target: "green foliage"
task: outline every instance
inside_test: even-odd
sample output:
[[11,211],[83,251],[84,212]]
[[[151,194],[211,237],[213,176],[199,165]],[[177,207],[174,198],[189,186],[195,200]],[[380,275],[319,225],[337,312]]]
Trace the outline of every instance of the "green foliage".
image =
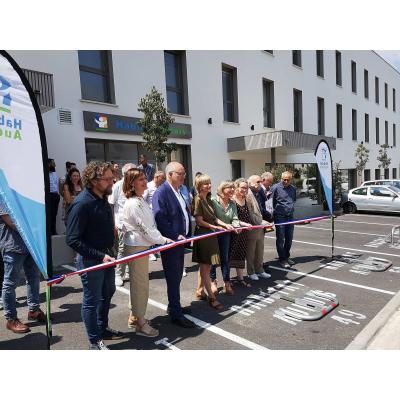
[[143,98],[139,102],[138,107],[138,111],[143,113],[143,118],[137,123],[143,130],[144,148],[155,155],[157,170],[161,169],[161,163],[165,161],[168,155],[177,148],[175,143],[166,143],[170,134],[169,127],[174,122],[174,118],[168,113],[164,105],[164,99],[161,93],[153,86],[150,92]]
[[369,160],[369,149],[368,149],[363,145],[365,144],[360,143],[357,147],[355,152],[356,162],[356,168],[358,172],[359,176],[362,176],[362,171],[364,170],[366,165]]
[[384,144],[380,146],[379,154],[377,158],[377,159],[379,163],[378,167],[381,168],[386,169],[390,166],[391,162],[391,158],[388,157],[387,150],[390,147],[386,144]]

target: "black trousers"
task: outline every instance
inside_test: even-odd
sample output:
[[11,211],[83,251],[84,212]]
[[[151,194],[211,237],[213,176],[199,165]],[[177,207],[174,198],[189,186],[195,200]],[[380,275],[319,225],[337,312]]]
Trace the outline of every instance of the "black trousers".
[[57,235],[56,228],[56,223],[58,208],[60,200],[60,196],[59,194],[55,192],[51,192],[50,195],[50,223],[51,235]]

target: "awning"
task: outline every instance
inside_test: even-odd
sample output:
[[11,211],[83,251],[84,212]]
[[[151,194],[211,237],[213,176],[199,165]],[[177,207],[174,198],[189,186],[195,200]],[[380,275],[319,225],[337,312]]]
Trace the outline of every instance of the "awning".
[[314,134],[308,134],[299,132],[280,130],[279,131],[275,131],[238,137],[228,138],[227,141],[228,152],[254,151],[259,150],[276,148],[282,150],[286,153],[307,153],[314,152],[318,142],[322,139],[326,140],[332,150],[336,150],[336,139],[332,137],[328,137]]

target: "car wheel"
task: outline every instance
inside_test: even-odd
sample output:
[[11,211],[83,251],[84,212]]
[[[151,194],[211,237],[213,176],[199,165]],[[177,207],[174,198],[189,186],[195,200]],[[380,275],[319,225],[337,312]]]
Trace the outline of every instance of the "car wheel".
[[346,213],[355,213],[357,210],[356,205],[350,202],[348,202],[343,205],[343,212]]

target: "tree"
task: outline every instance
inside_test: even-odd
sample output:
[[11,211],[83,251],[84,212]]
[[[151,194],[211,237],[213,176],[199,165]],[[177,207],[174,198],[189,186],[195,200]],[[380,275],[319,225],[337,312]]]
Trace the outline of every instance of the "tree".
[[365,168],[366,165],[369,160],[369,149],[366,148],[363,143],[360,143],[357,147],[355,152],[356,162],[356,168],[361,179],[362,179],[362,173]]
[[390,166],[391,162],[391,158],[388,157],[387,150],[390,147],[386,144],[384,144],[380,146],[379,154],[377,158],[377,159],[379,163],[378,167],[381,168],[386,169]]
[[143,130],[144,148],[154,154],[156,159],[156,169],[161,170],[161,163],[165,161],[168,155],[177,148],[175,143],[166,143],[170,132],[169,127],[174,122],[174,118],[168,113],[164,105],[164,99],[161,93],[153,86],[148,94],[138,102],[138,111],[143,113],[143,118],[137,123]]

